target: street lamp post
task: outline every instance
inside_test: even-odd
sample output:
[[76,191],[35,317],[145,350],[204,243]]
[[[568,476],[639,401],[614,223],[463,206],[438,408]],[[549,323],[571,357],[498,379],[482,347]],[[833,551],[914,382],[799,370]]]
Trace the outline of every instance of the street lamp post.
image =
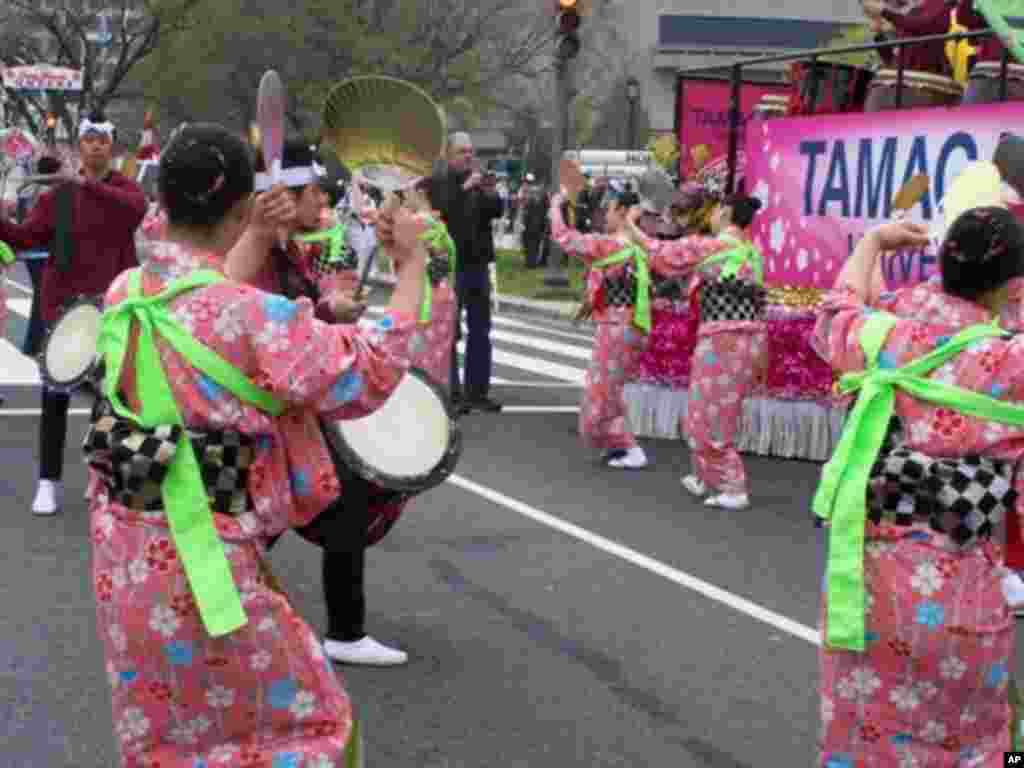
[[627,96],[630,105],[629,114],[629,149],[637,149],[636,122],[636,105],[639,95],[639,82],[636,78],[631,76],[626,82]]

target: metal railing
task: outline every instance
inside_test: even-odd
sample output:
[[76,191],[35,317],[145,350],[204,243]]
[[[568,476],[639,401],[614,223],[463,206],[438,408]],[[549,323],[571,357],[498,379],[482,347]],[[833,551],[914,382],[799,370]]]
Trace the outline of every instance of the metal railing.
[[[922,36],[832,48],[820,48],[798,53],[779,54],[746,59],[729,64],[717,64],[678,71],[680,77],[701,73],[720,71],[727,68],[731,70],[731,86],[729,120],[728,172],[726,189],[728,194],[735,192],[735,176],[739,139],[742,74],[744,68],[773,63],[805,61],[810,63],[810,105],[816,105],[818,96],[819,74],[818,63],[823,57],[874,51],[889,48],[895,49],[894,57],[897,63],[897,71],[895,107],[900,108],[903,102],[904,64],[902,53],[905,47],[930,43],[988,38],[996,34],[992,29]],[[1008,76],[1010,57],[1009,49],[1004,47],[1000,70],[999,101],[1004,102],[1008,99]]]

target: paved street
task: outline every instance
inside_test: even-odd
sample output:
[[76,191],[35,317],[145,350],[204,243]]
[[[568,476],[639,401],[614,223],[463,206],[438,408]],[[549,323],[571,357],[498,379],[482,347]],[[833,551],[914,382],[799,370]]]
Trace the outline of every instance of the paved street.
[[[575,407],[590,345],[586,332],[558,322],[500,315],[495,323],[495,396],[508,406],[502,414],[464,417],[465,454],[451,482],[419,498],[395,531],[369,554],[369,631],[410,651],[408,667],[382,670],[342,670],[365,726],[371,768],[579,767],[752,768],[810,765],[817,726],[815,627],[823,547],[808,510],[819,466],[804,462],[749,458],[754,508],[741,514],[707,510],[682,493],[678,483],[686,449],[678,442],[644,441],[654,467],[629,474],[603,469],[578,446]],[[6,503],[0,526],[4,554],[0,562],[0,766],[100,768],[115,765],[109,699],[92,613],[87,515],[82,497],[85,475],[78,452],[89,402],[76,401],[67,454],[66,503],[62,516],[34,519],[28,511],[34,487],[38,398],[32,363],[9,348],[0,351],[0,392],[8,398],[0,413],[0,483]],[[314,627],[324,629],[318,552],[291,534],[274,550],[273,561],[281,581]],[[29,296],[13,287],[8,337],[21,342]]]

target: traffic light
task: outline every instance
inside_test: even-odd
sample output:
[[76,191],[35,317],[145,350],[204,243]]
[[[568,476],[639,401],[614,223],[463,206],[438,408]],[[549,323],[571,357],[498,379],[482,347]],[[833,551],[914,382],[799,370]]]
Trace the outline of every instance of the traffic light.
[[557,57],[564,60],[572,59],[578,55],[581,45],[578,31],[581,21],[581,5],[580,0],[556,0],[557,28],[558,41],[557,46]]

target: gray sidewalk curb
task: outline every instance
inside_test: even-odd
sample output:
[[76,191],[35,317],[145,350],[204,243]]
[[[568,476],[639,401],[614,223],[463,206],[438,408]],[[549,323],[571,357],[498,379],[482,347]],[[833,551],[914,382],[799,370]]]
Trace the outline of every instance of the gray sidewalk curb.
[[[563,321],[571,321],[578,308],[578,304],[574,304],[571,308],[561,307],[560,303],[539,301],[516,297],[499,295],[497,301],[499,310],[509,310],[517,314]],[[391,275],[372,275],[368,279],[369,284],[378,287],[392,287],[396,281]],[[589,320],[580,324],[591,329],[593,325]]]

